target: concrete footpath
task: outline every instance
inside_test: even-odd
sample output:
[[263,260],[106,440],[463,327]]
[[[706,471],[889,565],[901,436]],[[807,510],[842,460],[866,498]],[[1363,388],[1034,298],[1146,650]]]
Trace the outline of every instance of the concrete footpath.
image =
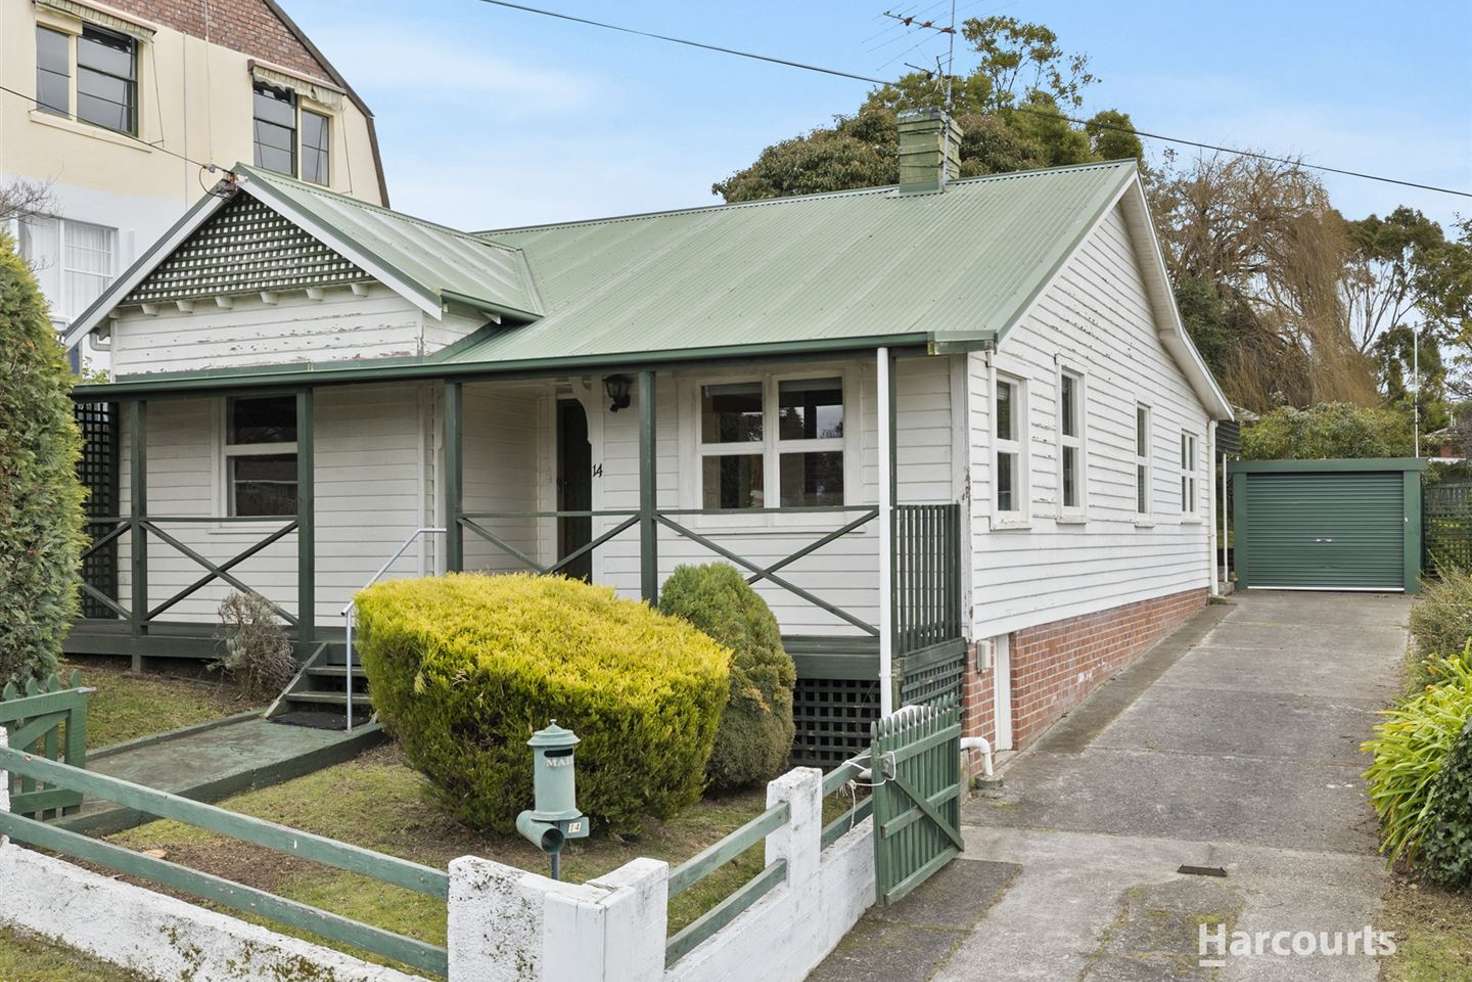
[[[1396,688],[1410,600],[1398,595],[1247,592],[1204,611],[1080,706],[1005,770],[1001,792],[971,800],[962,810],[965,856],[892,910],[874,910],[812,977],[817,979],[970,980],[1374,980],[1378,964],[1365,955],[1273,955],[1226,954],[1223,965],[1201,965],[1199,932],[1327,932],[1347,935],[1374,924],[1386,875],[1376,850],[1376,826],[1359,777],[1367,761],[1357,748]],[[1181,865],[1220,869],[1225,877],[1178,872]]]

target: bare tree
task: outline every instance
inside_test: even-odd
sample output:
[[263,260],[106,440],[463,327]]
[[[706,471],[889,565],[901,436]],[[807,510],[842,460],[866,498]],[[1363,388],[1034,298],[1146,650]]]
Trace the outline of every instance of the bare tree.
[[0,225],[7,224],[13,220],[29,215],[47,213],[51,208],[51,197],[49,184],[20,179],[13,179],[4,183],[0,183]]

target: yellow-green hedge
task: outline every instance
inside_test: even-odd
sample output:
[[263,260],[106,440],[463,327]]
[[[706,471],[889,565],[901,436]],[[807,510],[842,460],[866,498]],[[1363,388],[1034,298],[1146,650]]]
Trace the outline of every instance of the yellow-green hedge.
[[383,582],[358,594],[359,648],[380,720],[400,741],[411,762],[432,780],[456,814],[473,826],[511,832],[516,814],[532,804],[530,735],[554,719],[582,738],[576,754],[578,805],[606,829],[636,834],[644,816],[667,817],[698,799],[728,692],[730,652],[688,624],[603,589],[565,578],[516,575],[451,574],[443,577]]

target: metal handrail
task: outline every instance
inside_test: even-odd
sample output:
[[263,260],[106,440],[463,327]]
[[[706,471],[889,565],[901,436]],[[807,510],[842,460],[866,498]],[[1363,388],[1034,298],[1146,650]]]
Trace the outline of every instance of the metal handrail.
[[345,624],[346,646],[346,670],[345,675],[346,697],[346,730],[350,732],[353,725],[353,631],[356,606],[356,593],[375,584],[420,536],[428,534],[446,534],[448,529],[439,527],[422,527],[415,530],[399,547],[394,553],[353,596],[341,611]]

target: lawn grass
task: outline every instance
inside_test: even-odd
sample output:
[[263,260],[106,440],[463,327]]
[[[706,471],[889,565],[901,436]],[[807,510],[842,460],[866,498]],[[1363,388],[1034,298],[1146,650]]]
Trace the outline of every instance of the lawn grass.
[[194,664],[171,666],[167,672],[132,673],[125,658],[75,658],[63,664],[64,677],[76,669],[80,671],[83,685],[96,689],[89,699],[87,718],[87,746],[91,750],[228,716],[258,707],[240,697],[236,689]]
[[1450,892],[1417,883],[1411,879],[1398,875],[1393,877],[1385,896],[1380,920],[1376,924],[1377,929],[1393,932],[1397,947],[1396,955],[1381,959],[1381,982],[1440,982],[1444,980],[1472,978],[1472,896]]
[[[428,780],[407,765],[396,745],[389,745],[350,761],[276,786],[246,793],[220,803],[222,807],[442,869],[459,856],[474,855],[545,874],[547,857],[520,837],[486,834],[469,829],[448,816],[433,798]],[[444,901],[245,843],[166,819],[113,835],[109,840],[136,850],[161,850],[166,859],[437,945],[445,944],[446,912]],[[562,878],[583,883],[642,856],[680,863],[761,813],[765,807],[764,788],[700,802],[667,822],[650,822],[638,840],[599,835],[569,843],[562,856]],[[760,843],[671,902],[670,932],[680,929],[758,873],[764,862]]]

